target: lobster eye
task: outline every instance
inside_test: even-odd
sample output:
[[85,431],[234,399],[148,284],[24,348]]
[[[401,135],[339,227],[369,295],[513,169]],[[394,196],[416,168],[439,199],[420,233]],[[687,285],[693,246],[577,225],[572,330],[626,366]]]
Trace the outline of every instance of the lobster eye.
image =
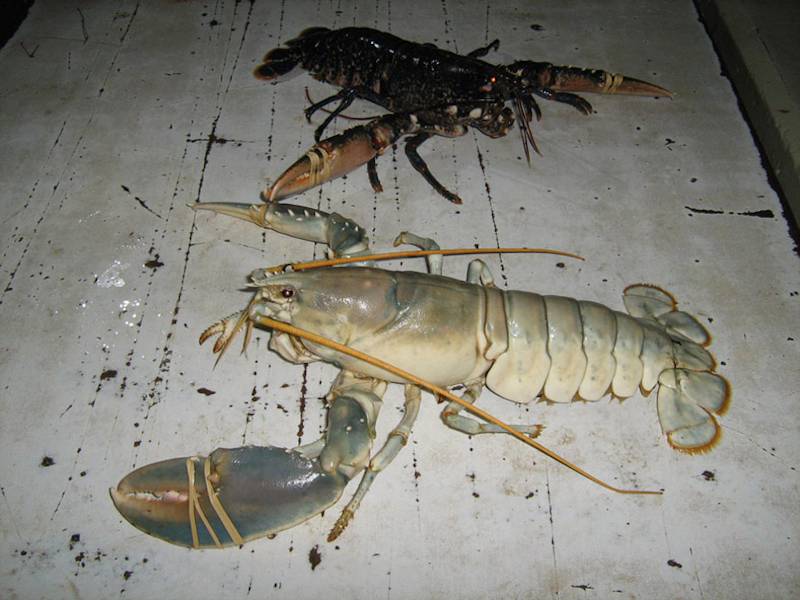
[[484,85],[479,88],[479,91],[484,92],[491,92],[493,89],[493,84],[495,84],[497,80],[496,76],[491,76],[488,80]]
[[285,298],[292,298],[294,295],[294,289],[290,288],[283,288],[281,291],[281,295]]

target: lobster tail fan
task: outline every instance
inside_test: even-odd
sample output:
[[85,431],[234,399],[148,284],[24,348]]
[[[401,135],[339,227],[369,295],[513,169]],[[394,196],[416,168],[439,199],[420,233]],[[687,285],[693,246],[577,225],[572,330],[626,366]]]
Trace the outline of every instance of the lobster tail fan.
[[[701,453],[710,450],[720,439],[721,429],[714,415],[724,415],[730,400],[730,386],[723,377],[714,372],[716,361],[704,347],[711,342],[710,335],[696,318],[677,309],[677,302],[672,294],[656,286],[645,284],[629,285],[624,291],[623,300],[628,313],[643,322],[646,342],[651,327],[662,328],[671,339],[671,348],[666,354],[668,364],[655,365],[657,374],[657,412],[662,430],[673,449],[688,453]],[[650,374],[652,384],[645,386],[646,372],[641,386],[649,391],[656,382],[656,374]]]
[[298,59],[292,50],[284,48],[276,48],[267,53],[263,60],[263,63],[256,68],[254,72],[255,77],[263,80],[270,81],[288,73],[299,63]]
[[677,303],[674,297],[668,292],[656,286],[644,284],[638,284],[627,287],[624,292],[623,300],[630,315],[640,318],[653,319],[665,327],[668,333],[681,336],[706,347],[711,341],[711,337],[705,328],[691,315],[676,309]]
[[721,435],[721,429],[714,416],[723,414],[727,408],[730,398],[730,386],[724,378],[715,373],[677,368],[666,370],[660,375],[657,402],[657,410],[660,423],[670,445],[677,450],[689,453],[701,453],[710,450],[718,441]]

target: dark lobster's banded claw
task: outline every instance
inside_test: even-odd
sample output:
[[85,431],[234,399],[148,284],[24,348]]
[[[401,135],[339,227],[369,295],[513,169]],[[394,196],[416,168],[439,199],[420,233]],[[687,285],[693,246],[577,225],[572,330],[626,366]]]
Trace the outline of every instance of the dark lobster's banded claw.
[[217,449],[207,457],[178,458],[151,464],[131,472],[110,490],[114,504],[127,521],[142,531],[176,545],[198,548],[218,548],[240,544],[290,528],[322,512],[338,500],[348,480],[345,476],[336,473],[328,474],[321,469],[318,460],[311,460],[296,451],[277,447],[246,446],[232,449]]
[[366,127],[357,127],[342,134],[337,135],[322,141],[311,149],[285,171],[269,189],[264,192],[264,200],[277,201],[300,193],[346,174],[367,163],[383,151],[383,148],[375,148],[372,138]]
[[[417,121],[405,114],[389,114],[375,120],[366,125],[358,126],[319,142],[285,171],[272,186],[263,192],[264,200],[274,202],[300,193],[329,181],[340,177],[372,161],[402,136],[417,130]],[[376,182],[372,180],[372,171],[370,171],[372,185],[376,187]]]
[[555,83],[551,86],[552,90],[571,92],[581,92],[664,97],[672,97],[672,92],[658,85],[642,80],[600,70],[588,70],[573,68],[567,68],[565,73],[557,74]]
[[542,88],[560,92],[577,92],[600,93],[666,97],[672,97],[672,92],[658,85],[638,79],[598,69],[589,69],[567,66],[559,66],[544,62],[519,61],[509,66],[510,69]]

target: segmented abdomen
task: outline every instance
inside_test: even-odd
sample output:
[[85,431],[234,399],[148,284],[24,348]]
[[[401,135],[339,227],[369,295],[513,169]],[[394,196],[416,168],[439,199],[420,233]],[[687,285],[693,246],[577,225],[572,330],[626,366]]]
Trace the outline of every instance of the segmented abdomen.
[[[702,371],[713,369],[715,359],[700,345],[709,339],[704,329],[690,316],[680,312],[682,320],[675,329],[674,323],[659,323],[658,317],[676,312],[672,304],[658,316],[651,310],[653,302],[663,303],[666,294],[657,300],[649,297],[646,303],[638,302],[626,291],[626,304],[635,317],[616,311],[596,303],[557,296],[546,296],[518,291],[503,292],[508,332],[508,350],[499,356],[487,374],[487,385],[499,394],[514,401],[527,401],[540,395],[553,402],[569,402],[574,399],[597,400],[610,393],[622,398],[633,395],[638,387],[647,393],[656,385],[662,372],[673,367]],[[654,289],[637,286],[637,290]]]
[[[707,451],[718,441],[722,431],[714,416],[724,414],[730,398],[730,388],[726,380],[715,372],[715,360],[703,346],[710,342],[710,336],[694,317],[676,309],[677,304],[670,294],[654,286],[634,285],[625,289],[623,297],[628,315],[595,303],[554,296],[544,296],[523,292],[503,292],[487,289],[487,338],[491,338],[497,356],[486,376],[487,387],[513,401],[524,402],[540,395],[553,402],[568,402],[574,399],[596,400],[609,393],[621,398],[633,395],[639,386],[645,394],[658,385],[657,411],[662,429],[673,448],[689,453]],[[498,294],[502,294],[503,311],[490,308],[498,304]],[[507,326],[504,332],[500,326],[501,311]]]

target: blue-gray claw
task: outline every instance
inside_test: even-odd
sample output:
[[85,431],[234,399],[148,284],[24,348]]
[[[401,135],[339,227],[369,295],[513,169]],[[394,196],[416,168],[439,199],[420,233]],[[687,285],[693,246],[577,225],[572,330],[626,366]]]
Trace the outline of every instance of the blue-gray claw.
[[334,470],[329,474],[321,469],[319,460],[307,458],[299,452],[277,447],[246,446],[232,449],[217,449],[207,457],[177,458],[147,465],[130,473],[110,490],[114,504],[127,521],[142,531],[176,545],[198,548],[210,548],[236,545],[292,527],[320,513],[338,500],[349,478]]

